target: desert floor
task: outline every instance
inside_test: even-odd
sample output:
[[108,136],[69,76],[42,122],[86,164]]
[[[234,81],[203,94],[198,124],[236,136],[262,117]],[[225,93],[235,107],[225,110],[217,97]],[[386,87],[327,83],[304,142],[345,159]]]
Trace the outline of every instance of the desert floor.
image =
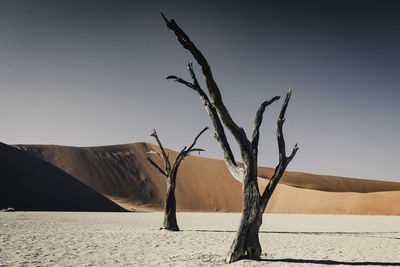
[[[233,239],[241,214],[217,213],[178,213],[178,223],[182,231],[174,233],[159,229],[163,213],[90,213],[68,212],[16,212],[14,213],[0,213],[0,266],[32,266],[55,265],[84,266],[207,266],[223,265],[223,259]],[[263,250],[262,261],[240,261],[230,266],[308,266],[331,265],[357,265],[400,266],[400,216],[316,215],[296,215],[266,214],[260,233],[260,240]]]

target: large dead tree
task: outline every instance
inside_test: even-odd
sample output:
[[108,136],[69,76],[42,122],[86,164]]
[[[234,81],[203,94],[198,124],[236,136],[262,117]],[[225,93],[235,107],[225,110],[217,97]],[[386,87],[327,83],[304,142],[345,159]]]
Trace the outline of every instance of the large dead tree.
[[[231,263],[244,258],[259,260],[262,250],[259,240],[259,229],[262,223],[262,216],[269,200],[274,190],[288,165],[295,155],[298,149],[297,143],[294,147],[290,155],[286,156],[285,142],[282,129],[285,119],[285,114],[291,95],[291,89],[287,94],[279,115],[277,123],[277,138],[279,150],[279,164],[276,166],[275,171],[262,195],[259,190],[257,178],[257,160],[258,154],[259,132],[263,117],[263,114],[267,106],[279,99],[279,95],[271,99],[262,103],[257,112],[255,117],[253,133],[250,140],[246,135],[244,129],[238,126],[231,117],[223,102],[220,91],[215,81],[210,67],[204,56],[186,34],[177,24],[173,19],[169,20],[162,14],[167,27],[174,32],[180,44],[191,53],[201,68],[210,99],[201,87],[196,77],[191,63],[188,64],[188,68],[192,81],[190,82],[176,76],[168,76],[167,78],[183,84],[197,92],[213,124],[215,131],[214,136],[223,152],[225,162],[232,176],[243,183],[242,190],[243,202],[242,215],[238,231],[227,256],[226,261]],[[238,165],[228,143],[222,122],[232,134],[239,146],[243,163],[242,167]]]
[[188,147],[185,146],[180,152],[172,166],[169,157],[161,143],[155,129],[151,135],[151,136],[155,138],[158,145],[162,153],[159,153],[154,151],[150,151],[147,153],[157,155],[162,159],[164,164],[164,168],[162,168],[154,162],[151,158],[147,157],[147,159],[166,179],[167,185],[165,203],[164,216],[162,229],[174,231],[179,231],[179,229],[176,218],[176,201],[175,196],[176,180],[178,169],[183,159],[191,153],[196,151],[200,152],[205,150],[198,148],[194,148],[197,141],[201,134],[205,132],[209,127],[205,127],[195,138],[192,144]]

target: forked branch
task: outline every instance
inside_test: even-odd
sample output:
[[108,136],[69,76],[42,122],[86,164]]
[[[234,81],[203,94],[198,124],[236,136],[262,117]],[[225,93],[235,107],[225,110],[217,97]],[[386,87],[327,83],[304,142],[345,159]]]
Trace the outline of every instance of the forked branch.
[[153,129],[153,133],[150,135],[155,138],[157,143],[159,146],[161,151],[161,155],[159,154],[162,158],[164,162],[166,174],[167,173],[171,170],[171,164],[170,164],[168,156],[163,147],[158,137],[157,133],[155,129]]
[[162,174],[167,177],[168,176],[166,172],[154,162],[151,158],[148,157],[146,158],[150,163],[151,164]]
[[284,138],[283,133],[283,125],[285,121],[285,113],[291,96],[292,90],[290,90],[287,94],[280,113],[277,123],[277,137],[279,152],[279,163],[275,169],[274,173],[269,182],[262,195],[261,200],[262,207],[265,209],[265,207],[269,200],[275,188],[278,183],[291,160],[293,159],[297,152],[299,148],[297,144],[294,147],[290,156],[286,158],[286,151]]
[[200,132],[195,138],[193,142],[188,148],[185,146],[178,155],[172,168],[172,172],[176,172],[179,167],[180,164],[184,158],[194,151],[205,151],[202,149],[197,148],[193,149],[198,139],[205,131],[209,129],[210,128],[206,127],[204,129],[200,131]]
[[275,97],[269,100],[262,103],[258,110],[256,114],[256,117],[254,123],[254,127],[252,137],[252,146],[255,156],[259,155],[258,154],[259,135],[259,129],[261,125],[263,117],[263,114],[267,106],[280,99],[280,96],[275,96]]
[[198,148],[194,148],[190,150],[189,153],[194,152],[202,152],[206,150]]
[[188,82],[176,76],[168,76],[167,79],[172,79],[177,82],[181,83],[187,86],[197,92],[200,97],[203,104],[213,124],[215,131],[214,136],[223,152],[225,161],[228,168],[231,173],[237,180],[242,181],[243,179],[243,170],[236,162],[227,139],[224,128],[221,122],[215,107],[211,102],[206,94],[199,84],[193,69],[193,63],[188,63],[187,67],[192,78],[193,83]]
[[157,152],[153,151],[146,152],[149,154],[153,154],[158,156],[162,158],[164,162],[165,168],[163,169],[154,162],[151,158],[147,158],[151,165],[153,165],[158,171],[169,179],[175,180],[176,175],[177,171],[182,160],[192,152],[199,152],[204,151],[204,149],[198,148],[194,148],[195,145],[198,139],[209,127],[205,127],[195,138],[191,145],[188,147],[185,146],[178,155],[172,167],[171,166],[166,152],[161,143],[155,129],[151,135],[151,136],[155,138],[161,150],[161,154]]

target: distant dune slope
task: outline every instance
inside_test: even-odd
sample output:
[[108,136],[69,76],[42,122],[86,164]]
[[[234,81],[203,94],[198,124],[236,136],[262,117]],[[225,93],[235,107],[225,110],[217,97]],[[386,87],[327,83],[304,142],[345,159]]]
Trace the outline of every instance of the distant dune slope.
[[[283,184],[278,184],[265,212],[280,213],[315,214],[347,214],[382,215],[400,215],[400,191],[392,191],[365,193],[343,192],[331,192],[309,189],[297,188]],[[259,179],[260,188],[264,188],[268,183],[263,179]]]
[[32,211],[111,211],[118,212],[125,210],[99,193],[60,169],[47,162],[6,144],[0,143],[0,209],[11,207],[17,210]]
[[[331,192],[356,192],[363,193],[387,191],[400,191],[400,183],[384,181],[349,178],[325,175],[320,175],[298,172],[285,172],[283,177],[281,183],[299,188],[312,189]],[[259,176],[265,178],[270,178],[272,175],[274,170],[271,168],[259,167]]]
[[[162,209],[165,191],[165,179],[146,161],[147,151],[158,150],[157,146],[146,143],[135,143],[133,144],[97,147],[73,147],[46,145],[17,145],[15,146],[41,158],[55,165],[126,208],[132,210],[143,210]],[[400,214],[400,208],[393,207],[392,201],[399,204],[400,183],[356,179],[317,175],[295,172],[288,172],[282,179],[281,183],[272,199],[268,210],[273,212],[294,213],[392,214]],[[241,184],[231,177],[223,161],[195,156],[188,156],[182,164],[178,176],[176,195],[178,211],[241,211]],[[268,178],[272,175],[273,169],[260,166],[259,175],[264,178]],[[177,152],[169,150],[171,160],[176,157]],[[259,179],[261,187],[267,183],[267,179]]]

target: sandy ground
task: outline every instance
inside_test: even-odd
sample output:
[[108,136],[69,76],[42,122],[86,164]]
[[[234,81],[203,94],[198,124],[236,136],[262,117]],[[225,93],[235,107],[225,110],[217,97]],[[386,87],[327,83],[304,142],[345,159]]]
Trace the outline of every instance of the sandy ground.
[[[223,265],[223,259],[233,239],[241,214],[217,213],[178,213],[178,222],[182,231],[174,233],[159,229],[163,213],[97,213],[61,212],[16,212],[14,213],[0,213],[0,266],[46,266],[50,265],[77,266],[212,266]],[[357,265],[400,266],[400,216],[316,215],[294,215],[266,214],[261,228],[260,239],[263,250],[262,261],[240,261],[230,266],[303,266],[336,265]]]

